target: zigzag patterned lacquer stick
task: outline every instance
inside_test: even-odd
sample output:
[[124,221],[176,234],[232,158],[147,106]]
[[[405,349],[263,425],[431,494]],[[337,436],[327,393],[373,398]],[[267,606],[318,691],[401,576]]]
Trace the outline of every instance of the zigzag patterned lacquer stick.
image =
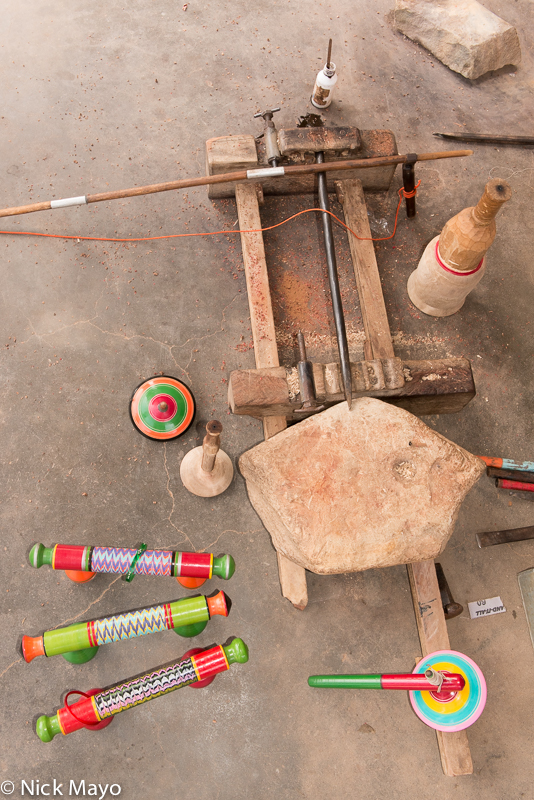
[[22,650],[25,661],[29,663],[36,657],[41,655],[50,656],[61,654],[67,661],[78,664],[87,662],[95,656],[99,646],[125,639],[172,629],[181,636],[189,637],[197,635],[205,628],[210,617],[215,615],[228,616],[230,605],[224,592],[220,591],[213,597],[200,596],[180,599],[172,602],[123,613],[109,617],[75,624],[70,626],[47,631],[40,636],[34,637],[24,635],[22,639]]
[[42,716],[37,720],[36,733],[43,742],[50,742],[58,733],[67,734],[82,728],[94,730],[104,727],[111,722],[114,715],[135,706],[188,685],[194,685],[209,680],[218,673],[226,670],[234,663],[246,663],[248,659],[248,648],[241,639],[235,638],[229,645],[213,647],[159,668],[104,690],[92,690],[86,693],[72,692],[84,697],[80,700],[67,706],[68,694],[65,699],[65,705],[52,717]]
[[226,554],[216,557],[211,553],[199,553],[163,550],[149,550],[138,548],[129,548],[57,544],[49,548],[37,542],[32,546],[29,556],[30,565],[37,568],[46,564],[57,570],[65,570],[67,575],[76,582],[84,582],[89,580],[97,573],[113,573],[125,575],[131,571],[132,575],[173,576],[181,583],[189,588],[195,588],[201,585],[214,574],[225,580],[231,578],[235,570],[235,562],[231,555]]

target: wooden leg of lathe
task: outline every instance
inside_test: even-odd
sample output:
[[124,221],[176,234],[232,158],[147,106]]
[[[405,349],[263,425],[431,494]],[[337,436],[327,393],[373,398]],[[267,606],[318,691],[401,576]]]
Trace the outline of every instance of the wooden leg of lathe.
[[[354,179],[339,182],[336,186],[342,204],[347,225],[365,240],[357,239],[348,232],[353,263],[366,335],[365,352],[367,358],[392,358],[394,353],[373,243],[369,239],[371,235],[363,190],[360,181]],[[434,651],[450,649],[450,643],[433,559],[407,566],[414,608],[423,657]],[[459,776],[473,773],[473,766],[466,731],[448,733],[436,731],[443,771],[447,776]]]
[[[431,559],[407,566],[414,608],[423,657],[435,651],[450,649],[450,643],[438,585],[434,561]],[[455,732],[446,732],[436,731],[443,772],[449,776],[472,775],[473,767],[466,731]]]
[[365,358],[369,360],[395,357],[378,268],[368,218],[364,194],[361,181],[356,179],[336,181],[337,196],[342,204],[347,226],[358,235],[359,239],[347,232],[366,337],[364,346]]
[[[240,229],[260,231],[255,233],[241,233],[241,240],[249,303],[256,364],[256,368],[277,367],[279,363],[267,268],[262,233],[257,190],[253,184],[236,184],[235,192]],[[281,554],[277,552],[279,575],[282,593],[296,608],[302,610],[306,607],[308,599],[305,570]],[[288,425],[285,416],[267,417],[263,420],[264,436],[266,440],[285,429]]]

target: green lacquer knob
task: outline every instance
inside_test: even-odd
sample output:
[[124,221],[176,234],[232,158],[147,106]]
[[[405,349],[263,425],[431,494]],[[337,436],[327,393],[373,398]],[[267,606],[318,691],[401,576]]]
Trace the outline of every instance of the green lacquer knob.
[[195,636],[201,633],[206,627],[208,623],[208,619],[203,621],[201,621],[182,626],[174,627],[172,630],[177,634],[183,637],[190,638]]
[[42,741],[46,743],[52,741],[55,735],[61,733],[57,714],[51,717],[43,716],[39,717],[36,724],[36,733]]
[[29,554],[29,562],[32,567],[39,568],[44,565],[52,565],[53,549],[55,548],[47,548],[41,543],[35,543],[32,547]]
[[246,663],[249,658],[248,646],[240,638],[236,638],[228,645],[223,647],[229,664],[238,663]]
[[62,653],[64,659],[73,664],[81,664],[86,663],[91,660],[96,656],[99,647],[97,644],[96,646],[75,651],[71,651]]
[[235,562],[232,556],[227,554],[218,557],[214,557],[213,562],[213,573],[219,577],[226,580],[230,579],[233,575],[235,571]]

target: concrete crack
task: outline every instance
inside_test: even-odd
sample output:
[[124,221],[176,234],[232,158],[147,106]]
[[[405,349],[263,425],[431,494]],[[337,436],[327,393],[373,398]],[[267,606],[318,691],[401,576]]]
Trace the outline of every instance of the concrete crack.
[[15,665],[24,660],[21,657],[19,658],[13,662],[0,673],[0,678],[4,675]]
[[122,575],[118,575],[100,595],[88,605],[86,609],[85,609],[74,617],[61,622],[49,630],[51,630],[65,626],[68,624],[74,622],[87,613],[91,607],[100,602],[102,598],[112,587],[117,581],[121,579]]
[[170,475],[167,463],[167,455],[166,442],[164,442],[163,455],[164,453],[164,466],[167,477],[166,489],[171,499],[172,503],[171,511],[166,519],[174,529],[184,537],[194,551],[196,552],[196,549],[193,543],[187,534],[176,526],[172,520],[172,516],[175,509],[175,500],[174,495],[170,487]]
[[217,544],[219,540],[224,534],[228,533],[232,533],[240,535],[248,535],[258,533],[264,529],[255,529],[251,531],[239,531],[231,529],[226,529],[218,535],[216,539],[199,552],[204,552],[213,548]]
[[172,347],[181,348],[185,347],[188,343],[193,341],[197,342],[202,341],[205,339],[210,338],[220,333],[224,332],[224,324],[226,319],[225,315],[226,311],[232,304],[240,295],[236,294],[228,304],[223,308],[222,313],[221,319],[220,328],[212,333],[207,334],[203,336],[197,337],[191,337],[181,344],[177,345],[173,345]]

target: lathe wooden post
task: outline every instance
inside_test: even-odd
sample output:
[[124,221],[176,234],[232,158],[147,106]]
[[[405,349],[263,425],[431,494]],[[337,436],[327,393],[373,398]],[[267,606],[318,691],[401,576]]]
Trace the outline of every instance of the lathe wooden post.
[[[258,368],[279,366],[279,361],[262,232],[256,233],[241,233],[241,239],[249,303],[256,364]],[[305,570],[280,554],[277,554],[280,583],[283,596],[290,600],[297,608],[302,609],[306,607],[308,600]],[[259,230],[261,226],[258,198],[255,186],[248,184],[236,184],[235,191],[240,230]],[[263,419],[264,435],[266,440],[288,427],[285,416],[272,416]]]

